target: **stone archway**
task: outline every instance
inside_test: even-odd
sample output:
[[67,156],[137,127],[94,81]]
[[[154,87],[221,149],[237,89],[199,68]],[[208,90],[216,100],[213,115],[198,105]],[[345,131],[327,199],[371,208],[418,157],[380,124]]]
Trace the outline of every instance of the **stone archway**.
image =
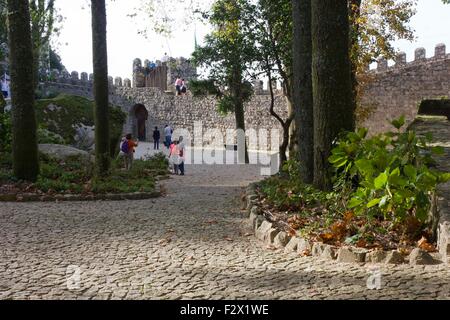
[[136,129],[135,133],[137,138],[141,141],[146,141],[147,139],[147,123],[148,117],[149,115],[147,110],[144,105],[140,104],[136,104],[133,109],[134,116],[136,120]]

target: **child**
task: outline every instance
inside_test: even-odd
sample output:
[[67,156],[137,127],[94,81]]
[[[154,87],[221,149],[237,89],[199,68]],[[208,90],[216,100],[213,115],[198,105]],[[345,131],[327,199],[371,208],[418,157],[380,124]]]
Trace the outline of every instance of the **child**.
[[135,149],[138,145],[138,142],[134,141],[131,134],[127,134],[125,138],[125,142],[124,140],[121,145],[121,150],[124,154],[125,164],[125,169],[127,170],[131,170],[134,158]]

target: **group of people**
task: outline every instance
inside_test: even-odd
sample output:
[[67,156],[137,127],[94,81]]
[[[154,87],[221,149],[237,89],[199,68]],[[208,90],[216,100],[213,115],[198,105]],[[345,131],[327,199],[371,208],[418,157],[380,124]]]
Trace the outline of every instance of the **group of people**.
[[185,145],[183,141],[183,137],[179,137],[179,139],[177,140],[172,141],[169,147],[169,162],[172,167],[172,173],[176,175],[179,175],[184,176],[185,174],[185,155],[186,151],[185,149]]
[[[172,173],[177,174],[184,175],[185,173],[184,162],[185,164],[185,150],[186,148],[184,142],[183,143],[184,138],[180,136],[178,140],[172,140],[173,130],[169,125],[166,125],[164,129],[164,145],[169,151],[169,162],[172,168]],[[153,133],[154,146],[154,150],[159,150],[160,148],[161,133],[157,126]]]
[[185,79],[178,77],[177,78],[175,82],[176,94],[177,96],[184,95],[187,93],[187,88]]
[[[164,129],[164,146],[168,149],[169,153],[168,155],[171,168],[173,174],[185,176],[185,160],[186,148],[183,137],[181,136],[176,140],[172,140],[173,130],[169,125],[166,125]],[[124,158],[125,170],[131,170],[133,164],[135,151],[139,144],[139,140],[134,140],[132,134],[127,134],[122,140],[120,146],[120,157]],[[154,146],[154,150],[159,150],[160,146],[161,134],[157,126],[153,132]]]

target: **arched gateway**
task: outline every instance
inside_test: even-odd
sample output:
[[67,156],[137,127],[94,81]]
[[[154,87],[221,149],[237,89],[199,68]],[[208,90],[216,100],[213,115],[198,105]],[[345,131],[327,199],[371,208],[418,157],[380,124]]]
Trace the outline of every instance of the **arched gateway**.
[[147,139],[148,125],[147,125],[149,114],[147,110],[143,104],[136,104],[133,108],[133,115],[135,118],[135,131],[134,133],[139,140],[142,141],[146,141]]

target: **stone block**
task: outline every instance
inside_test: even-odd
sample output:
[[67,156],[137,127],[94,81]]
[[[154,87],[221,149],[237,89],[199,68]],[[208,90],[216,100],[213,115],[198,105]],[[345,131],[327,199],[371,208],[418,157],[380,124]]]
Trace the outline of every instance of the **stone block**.
[[256,221],[258,217],[258,215],[253,212],[251,212],[250,215],[248,222],[250,227],[251,226],[253,230],[255,227]]
[[276,237],[280,232],[279,230],[275,228],[272,228],[267,231],[266,232],[264,236],[264,240],[265,244],[270,245],[274,244],[275,239]]
[[380,263],[384,262],[387,256],[387,252],[382,250],[374,250],[376,251],[369,252],[366,256],[366,262],[373,263]]
[[430,265],[439,264],[440,262],[432,257],[429,253],[419,248],[415,248],[411,253],[409,257],[409,261],[410,265]]
[[257,231],[264,221],[266,221],[263,216],[258,216],[255,220],[254,225],[254,227],[255,235]]
[[324,250],[326,245],[325,244],[316,242],[316,243],[313,244],[311,252],[313,256],[321,256]]
[[285,247],[285,253],[297,252],[298,247],[300,240],[298,237],[292,237]]
[[404,263],[404,255],[397,251],[390,251],[387,255],[385,262],[387,264],[400,264]]
[[365,262],[365,258],[367,253],[367,250],[352,248],[340,248],[338,252],[337,261],[343,263],[358,263]]
[[435,48],[435,58],[438,59],[444,59],[446,56],[446,45],[442,43],[441,44],[437,44]]
[[337,258],[337,254],[336,251],[338,250],[330,245],[325,245],[320,256],[322,259],[329,260],[334,260]]
[[444,259],[450,257],[450,222],[446,221],[442,223],[441,222],[438,228],[438,248],[439,252],[443,258]]
[[427,59],[426,58],[426,49],[422,47],[423,48],[417,48],[415,51],[415,61],[419,61]]
[[279,232],[274,239],[274,246],[278,248],[284,248],[289,243],[290,239],[289,235],[287,233],[283,232]]
[[312,253],[312,246],[311,242],[305,239],[301,238],[299,238],[299,240],[297,250],[298,253],[303,254],[306,252]]
[[255,233],[256,238],[263,241],[265,240],[266,234],[268,232],[271,230],[273,225],[267,221],[263,221],[259,227],[257,229]]
[[402,52],[399,52],[396,57],[395,61],[395,65],[398,66],[402,66],[406,65],[406,53]]

